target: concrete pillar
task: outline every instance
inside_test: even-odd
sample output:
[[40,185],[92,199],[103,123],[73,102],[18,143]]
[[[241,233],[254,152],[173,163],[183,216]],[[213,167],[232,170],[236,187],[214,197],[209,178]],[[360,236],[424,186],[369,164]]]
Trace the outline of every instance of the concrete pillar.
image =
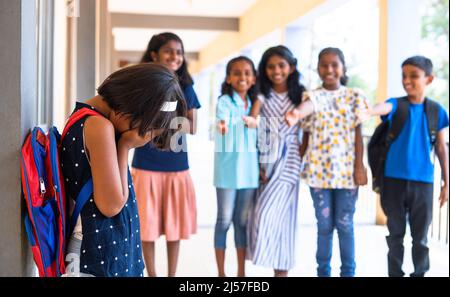
[[[406,58],[419,53],[419,46],[421,37],[420,18],[420,5],[423,0],[379,0],[380,24],[379,38],[380,42],[379,55],[379,77],[376,102],[384,102],[387,98],[401,96],[405,94],[401,81],[401,64]],[[380,200],[378,195],[377,199],[376,216],[376,224],[382,225],[386,224],[386,217],[381,208]]]
[[96,23],[96,1],[79,1],[79,16],[77,19],[76,42],[76,64],[74,65],[76,69],[76,97],[71,99],[83,101],[92,97],[96,94]]
[[408,57],[418,54],[421,36],[420,6],[423,0],[379,0],[380,18],[380,40],[379,63],[379,80],[377,96],[377,101],[382,102],[391,97],[401,96],[405,94],[401,81],[401,63]]
[[38,31],[39,29],[37,42],[38,44],[38,86],[38,124],[53,124],[53,63],[54,25],[54,0],[48,0],[46,1],[38,1],[38,24],[39,22]]
[[114,34],[110,33],[112,34],[111,37],[111,72],[113,72],[119,69],[119,61],[120,59],[118,54],[116,50],[115,49],[115,38]]
[[67,5],[65,1],[54,1],[54,27],[53,62],[53,104],[52,108],[53,114],[52,119],[53,125],[57,126],[60,132],[62,131],[69,112],[68,110],[70,105],[69,98],[67,95],[68,84],[67,83],[68,79],[67,70],[68,62],[67,64],[68,54],[68,22]]
[[387,55],[387,96],[392,97],[405,95],[401,81],[401,63],[408,57],[419,54],[419,48],[421,37],[421,29],[420,6],[423,0],[388,0],[387,12],[379,12],[387,14],[387,24],[388,28],[387,39],[387,44],[388,48]]
[[97,67],[96,86],[99,86],[106,78],[111,72],[112,37],[111,20],[111,16],[108,10],[108,4],[107,0],[97,0],[97,26],[96,30],[97,36],[96,40],[98,41],[97,46]]
[[376,99],[377,102],[382,102],[386,100],[387,96],[388,69],[388,12],[388,0],[379,0],[379,35],[378,72],[378,81]]
[[0,164],[2,164],[0,172],[1,188],[0,225],[0,276],[33,276],[33,266],[29,246],[24,229],[22,213],[25,209],[20,195],[21,191],[20,178],[20,148],[26,135],[31,127],[37,123],[37,69],[36,24],[37,20],[36,9],[36,0],[0,0],[0,37],[4,42],[0,42],[0,90],[2,90],[2,107],[0,111]]

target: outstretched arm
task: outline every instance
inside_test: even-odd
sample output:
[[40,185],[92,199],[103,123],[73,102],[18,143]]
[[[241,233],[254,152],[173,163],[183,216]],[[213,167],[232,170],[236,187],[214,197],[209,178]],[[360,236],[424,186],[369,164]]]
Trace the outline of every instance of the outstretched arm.
[[439,195],[440,207],[441,207],[448,201],[449,191],[449,178],[448,174],[449,166],[448,168],[449,162],[447,149],[447,145],[445,141],[445,131],[448,129],[443,129],[437,133],[437,138],[435,146],[436,152],[438,157],[442,172],[442,177],[443,183],[441,187],[440,197]]
[[374,116],[383,116],[389,114],[392,110],[392,104],[388,102],[382,102],[384,103],[379,103],[371,107],[365,108],[360,111],[357,115],[359,122],[363,122]]
[[308,116],[313,113],[314,109],[313,103],[309,100],[305,100],[297,107],[290,111],[288,111],[285,115],[285,119],[288,125],[292,126],[296,124],[302,119]]
[[381,116],[389,114],[392,110],[392,104],[390,103],[385,102],[383,103],[379,103],[375,105],[371,108],[369,108],[369,115],[372,116]]
[[379,103],[371,107],[365,108],[360,111],[357,115],[359,122],[363,122],[367,120],[371,117],[374,116],[383,116],[389,114],[392,110],[393,107],[391,103],[387,102],[383,102],[385,103]]
[[252,105],[249,116],[243,116],[243,120],[245,124],[248,128],[256,128],[258,125],[257,121],[257,117],[259,116],[262,104],[260,100],[259,99],[255,99]]

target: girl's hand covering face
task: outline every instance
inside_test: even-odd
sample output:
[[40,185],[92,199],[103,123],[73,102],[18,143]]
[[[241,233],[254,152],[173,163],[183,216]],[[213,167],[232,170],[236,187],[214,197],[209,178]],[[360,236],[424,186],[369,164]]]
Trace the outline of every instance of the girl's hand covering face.
[[140,147],[146,144],[152,140],[155,137],[161,134],[163,130],[164,129],[157,129],[148,131],[144,136],[140,136],[136,127],[135,129],[131,129],[126,131],[121,134],[119,141],[122,145],[124,145],[130,149]]

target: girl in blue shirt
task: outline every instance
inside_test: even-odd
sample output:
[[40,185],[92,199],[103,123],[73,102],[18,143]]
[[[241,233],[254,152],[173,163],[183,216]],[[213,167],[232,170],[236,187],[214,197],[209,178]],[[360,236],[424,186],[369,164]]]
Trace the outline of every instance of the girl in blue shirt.
[[234,226],[235,243],[237,251],[238,266],[237,277],[245,277],[245,255],[247,243],[247,238],[246,234],[248,211],[258,185],[259,171],[256,143],[257,138],[256,130],[245,127],[243,118],[249,116],[252,103],[256,97],[255,87],[256,71],[253,62],[245,56],[239,56],[229,61],[226,68],[226,78],[222,85],[222,94],[218,101],[216,112],[216,119],[218,123],[215,140],[214,183],[217,193],[217,203],[218,207],[214,238],[216,260],[219,277],[225,276],[224,262],[226,245],[226,236],[232,221]]
[[171,122],[171,127],[175,128],[182,124],[182,131],[175,136],[178,141],[171,144],[170,150],[166,151],[159,150],[150,143],[135,150],[133,161],[133,178],[135,185],[142,232],[141,236],[143,243],[143,252],[149,276],[156,276],[154,259],[155,252],[154,241],[164,233],[167,243],[168,269],[168,276],[175,276],[179,250],[180,239],[188,239],[190,235],[196,233],[197,228],[196,213],[196,200],[193,182],[189,173],[186,138],[185,133],[196,134],[196,109],[201,107],[194,90],[192,78],[188,72],[182,40],[175,34],[168,32],[153,36],[149,42],[148,47],[143,56],[141,63],[154,62],[165,65],[176,73],[185,97],[187,106],[187,118],[177,118],[183,122]]

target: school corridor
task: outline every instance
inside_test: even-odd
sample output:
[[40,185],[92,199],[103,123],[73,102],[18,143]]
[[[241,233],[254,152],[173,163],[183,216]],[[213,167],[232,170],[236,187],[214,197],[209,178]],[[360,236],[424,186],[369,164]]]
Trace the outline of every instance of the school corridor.
[[[322,84],[317,72],[318,54],[324,47],[338,47],[345,53],[347,75],[350,79],[348,86],[361,89],[371,104],[383,102],[388,98],[403,96],[401,62],[412,55],[428,55],[433,62],[436,75],[428,92],[449,112],[448,52],[449,48],[448,17],[448,0],[114,0],[0,0],[0,201],[0,277],[37,276],[24,226],[25,204],[21,196],[20,149],[29,130],[37,125],[45,130],[55,125],[60,132],[77,101],[84,101],[96,95],[96,88],[114,71],[139,63],[150,39],[155,35],[164,32],[173,32],[181,38],[185,57],[200,104],[197,133],[187,137],[190,170],[196,193],[198,232],[189,239],[181,242],[177,276],[212,277],[217,275],[213,239],[217,208],[216,193],[213,183],[214,134],[217,99],[221,94],[221,85],[225,78],[227,61],[243,54],[258,66],[262,55],[270,46],[283,45],[289,48],[297,60],[301,83],[310,91]],[[360,189],[355,213],[356,277],[383,277],[387,275],[386,218],[381,209],[379,198],[367,185]],[[301,183],[298,210],[296,265],[289,276],[312,277],[316,275],[316,223],[313,204],[308,187]],[[449,203],[440,209],[438,205],[439,186],[441,174],[439,163],[436,158],[433,217],[429,238],[431,268],[427,276],[449,277]],[[225,268],[228,276],[235,276],[237,268],[232,227],[228,233]],[[163,236],[156,243],[156,268],[158,275],[165,276],[167,272],[166,244]],[[247,260],[247,276],[273,276],[273,270],[256,266]],[[380,119],[373,118],[364,124],[362,129],[367,155],[367,143]],[[332,276],[338,276],[340,263],[338,240],[335,233],[333,249]],[[408,274],[412,271],[411,238],[406,236],[404,270]],[[446,140],[448,146],[448,128]]]

